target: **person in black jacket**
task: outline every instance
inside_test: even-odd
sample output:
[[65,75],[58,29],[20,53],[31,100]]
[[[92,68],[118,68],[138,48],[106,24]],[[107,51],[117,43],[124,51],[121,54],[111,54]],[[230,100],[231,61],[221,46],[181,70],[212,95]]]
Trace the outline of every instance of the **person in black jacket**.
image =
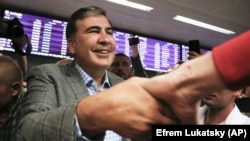
[[109,68],[109,71],[126,80],[132,76],[144,77],[148,77],[147,76],[146,72],[145,72],[141,62],[139,53],[138,49],[139,39],[136,35],[135,37],[129,38],[129,45],[131,46],[132,52],[132,56],[130,57],[123,53],[116,53],[112,64]]

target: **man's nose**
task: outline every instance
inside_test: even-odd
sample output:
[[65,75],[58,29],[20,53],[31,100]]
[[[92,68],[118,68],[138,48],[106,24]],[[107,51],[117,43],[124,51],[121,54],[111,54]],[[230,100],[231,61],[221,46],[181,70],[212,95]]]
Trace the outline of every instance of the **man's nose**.
[[110,37],[108,36],[111,36],[104,31],[102,31],[99,33],[99,37],[98,41],[103,44],[109,44],[110,42]]
[[122,70],[123,67],[122,64],[119,64],[118,67],[119,70]]

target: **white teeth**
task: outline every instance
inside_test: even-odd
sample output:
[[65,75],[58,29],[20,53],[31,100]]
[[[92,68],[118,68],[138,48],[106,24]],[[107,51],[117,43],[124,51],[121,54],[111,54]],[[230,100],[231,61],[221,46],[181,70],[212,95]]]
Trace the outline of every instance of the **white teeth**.
[[107,54],[109,52],[107,51],[100,51],[100,53]]

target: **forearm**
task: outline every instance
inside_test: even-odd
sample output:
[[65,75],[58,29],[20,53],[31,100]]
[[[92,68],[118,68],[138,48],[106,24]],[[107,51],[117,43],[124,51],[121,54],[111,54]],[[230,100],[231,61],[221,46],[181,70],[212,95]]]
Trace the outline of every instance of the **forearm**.
[[229,41],[214,48],[213,53],[213,58],[215,62],[216,67],[218,71],[228,88],[236,90],[250,84],[250,63],[249,65],[250,57],[250,41],[249,43],[250,35],[250,30],[246,32]]
[[140,58],[139,54],[137,57],[131,57],[131,60],[134,71],[134,76],[142,77],[146,77],[146,72],[145,72],[140,59]]
[[[177,100],[179,99],[176,97],[187,97],[187,102],[190,97],[190,103],[193,103],[199,100],[200,98],[209,93],[225,88],[225,86],[223,82],[217,72],[212,59],[212,55],[211,54],[207,54],[195,59],[186,62],[181,65],[176,69],[168,74],[157,76],[151,79],[150,83],[146,83],[145,88],[147,89],[157,97],[161,99],[174,99],[171,97],[173,97]],[[176,102],[173,100],[169,101],[166,102]],[[153,85],[154,87],[151,86]]]
[[135,45],[131,45],[132,53],[132,57],[134,58],[138,56],[139,56],[138,45],[137,44]]
[[[152,93],[157,97],[163,99],[171,99],[166,97],[179,97],[187,97],[187,101],[191,99],[189,102],[194,102],[206,95],[212,92],[218,91],[227,88],[234,89],[241,88],[245,86],[250,84],[250,67],[249,63],[250,49],[250,45],[248,41],[250,37],[250,33],[249,31],[234,39],[227,42],[215,48],[212,53],[207,54],[195,59],[188,61],[183,64],[176,70],[168,74],[161,76],[161,80],[157,79],[158,78],[144,86]],[[166,88],[168,88],[168,91],[176,92],[178,94],[166,94]],[[150,88],[151,85],[158,86],[153,88]],[[170,103],[173,101],[169,101]]]
[[[99,121],[95,116],[95,113],[93,109],[95,109],[95,104],[93,104],[93,100],[99,100],[97,99],[99,98],[95,96],[91,96],[83,99],[79,101],[76,107],[76,114],[78,121],[82,134],[82,136],[85,136],[90,139],[100,139],[104,138],[105,133],[105,129],[103,128],[103,124],[106,124],[105,120],[104,122]],[[90,100],[91,98],[92,100]],[[100,112],[99,110],[98,112]]]
[[[27,35],[23,35],[22,37],[14,39],[12,39],[12,47],[15,49],[16,59],[20,67],[23,72],[24,79],[25,79],[27,72],[28,67],[27,56],[28,53],[25,51],[24,51],[26,47],[31,46],[29,39]],[[25,52],[27,53],[24,53]]]
[[143,88],[155,97],[162,100],[171,106],[172,110],[179,119],[180,124],[195,124],[198,122],[197,109],[199,106],[199,100],[203,97],[208,94],[226,88],[222,80],[218,74],[214,65],[211,54],[207,54],[201,57],[186,62],[181,65],[176,69],[166,74],[157,76],[152,78],[148,81],[143,84]]
[[182,90],[183,88],[194,91],[191,94],[197,93],[197,95],[203,96],[211,92],[221,90],[227,88],[234,90],[241,88],[250,84],[250,67],[249,63],[250,49],[250,45],[249,41],[250,37],[250,30],[225,43],[215,47],[211,54],[205,55],[199,58],[187,62],[182,65],[177,73],[182,73],[177,75],[187,77],[183,77],[183,81],[177,80],[179,88],[176,89]]
[[17,61],[20,67],[23,72],[24,81],[27,73],[28,65],[27,58],[26,54],[25,56],[17,54],[16,55]]
[[178,93],[189,95],[188,97],[194,97],[198,98],[195,100],[197,100],[210,93],[226,88],[226,86],[219,73],[218,72],[214,63],[213,57],[211,53],[210,53],[199,57],[199,58],[188,61],[180,66],[176,71],[171,72],[177,78],[173,79],[176,81],[176,89]]

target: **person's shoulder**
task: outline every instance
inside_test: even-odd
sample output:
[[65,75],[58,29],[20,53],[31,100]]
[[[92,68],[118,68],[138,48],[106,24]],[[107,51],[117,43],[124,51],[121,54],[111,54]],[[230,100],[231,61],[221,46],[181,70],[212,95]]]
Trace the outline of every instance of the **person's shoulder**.
[[56,69],[57,67],[57,65],[52,63],[50,64],[42,64],[29,67],[28,72],[32,72],[39,71],[39,70],[44,72],[44,71],[48,72],[47,71]]
[[46,63],[48,64],[43,64],[30,67],[30,69],[39,69],[46,70],[50,70],[55,71],[53,70],[61,69],[69,67],[70,64],[67,64],[59,65],[55,63]]
[[111,80],[114,80],[118,82],[124,81],[125,80],[111,72],[108,71],[108,75]]
[[233,123],[234,124],[245,124],[250,125],[250,118],[246,115],[240,111],[237,105],[236,104],[234,108],[228,116],[226,122],[228,122],[227,124]]
[[250,125],[250,117],[246,115],[243,113],[241,113],[241,118],[237,120],[241,120],[242,124]]
[[27,77],[31,75],[47,75],[51,76],[52,75],[65,74],[68,70],[70,66],[69,64],[61,65],[59,65],[55,63],[49,63],[51,64],[47,63],[49,64],[44,64],[33,66],[28,69],[28,74],[27,74],[28,76]]
[[55,63],[46,63],[44,64],[37,65],[30,67],[33,68],[49,68],[57,66]]

